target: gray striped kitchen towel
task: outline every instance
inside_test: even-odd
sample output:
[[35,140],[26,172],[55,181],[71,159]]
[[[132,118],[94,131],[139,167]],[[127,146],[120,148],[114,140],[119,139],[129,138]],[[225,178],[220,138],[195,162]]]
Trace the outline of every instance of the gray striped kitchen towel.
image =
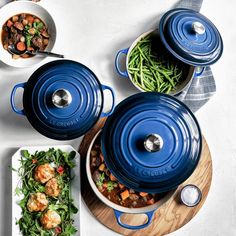
[[[214,95],[216,91],[216,87],[214,77],[210,68],[211,67],[206,67],[203,73],[199,76],[195,76],[192,80],[188,87],[187,87],[177,96],[176,97],[183,102],[194,112],[198,110]],[[185,8],[192,9],[196,11],[200,11],[200,10],[203,0],[181,0],[173,7],[178,8]]]

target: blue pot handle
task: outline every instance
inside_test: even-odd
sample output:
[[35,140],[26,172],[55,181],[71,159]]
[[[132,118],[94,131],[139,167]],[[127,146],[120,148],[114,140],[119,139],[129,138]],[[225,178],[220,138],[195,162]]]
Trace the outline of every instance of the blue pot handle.
[[195,70],[195,72],[194,76],[196,77],[202,75],[203,71],[204,73],[205,67],[200,67],[200,69],[199,71],[197,67]]
[[145,224],[136,226],[133,226],[122,223],[121,218],[122,214],[124,214],[124,213],[117,210],[114,210],[115,215],[117,222],[121,227],[132,230],[137,230],[145,228],[151,223],[155,210],[149,212],[143,213],[147,215],[148,219],[148,220]]
[[114,90],[110,87],[105,85],[101,85],[102,87],[103,92],[105,90],[109,90],[111,93],[113,102],[112,100],[112,106],[109,112],[105,113],[107,112],[102,112],[101,115],[101,117],[106,117],[112,114],[115,108],[115,94]]
[[11,99],[10,97],[11,106],[14,112],[20,115],[25,115],[24,109],[21,110],[17,109],[16,104],[15,106],[15,102],[14,98],[15,100],[15,95],[18,88],[22,88],[24,89],[26,85],[26,83],[20,83],[16,85],[15,85],[11,93]]
[[120,68],[120,58],[121,54],[123,54],[127,55],[127,54],[129,50],[129,48],[125,48],[127,49],[123,49],[118,52],[115,59],[115,66],[117,71],[120,76],[127,77],[128,79],[128,72],[126,71],[122,71]]

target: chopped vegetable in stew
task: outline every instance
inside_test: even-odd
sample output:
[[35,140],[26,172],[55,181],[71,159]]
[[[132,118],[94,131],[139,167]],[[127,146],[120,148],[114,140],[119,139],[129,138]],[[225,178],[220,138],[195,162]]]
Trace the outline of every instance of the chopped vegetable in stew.
[[100,136],[95,142],[93,146],[90,154],[91,158],[91,162],[90,162],[92,177],[99,191],[108,199],[116,204],[120,205],[124,207],[133,208],[138,208],[147,206],[153,204],[159,200],[164,194],[153,194],[142,192],[137,192],[124,186],[123,184],[119,183],[115,177],[108,169],[104,161],[104,158],[101,151],[100,140]]
[[[15,15],[9,19],[7,21],[3,26],[2,30],[2,41],[4,49],[8,50],[8,46],[11,45],[20,53],[17,54],[20,54],[27,50],[33,52],[37,50],[45,50],[49,42],[49,37],[48,30],[44,22],[36,16],[34,15],[22,13],[22,14]],[[22,58],[27,58],[33,55],[26,54],[18,55],[13,54],[13,59]]]

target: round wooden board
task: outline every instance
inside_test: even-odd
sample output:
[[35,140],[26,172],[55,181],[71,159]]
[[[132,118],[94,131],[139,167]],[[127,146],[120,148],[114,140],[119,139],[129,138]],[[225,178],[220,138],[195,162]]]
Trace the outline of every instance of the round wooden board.
[[[189,222],[194,217],[204,204],[210,188],[212,177],[212,162],[209,149],[205,139],[203,137],[203,146],[202,155],[198,166],[190,178],[185,181],[182,185],[180,185],[176,192],[168,202],[157,210],[154,216],[152,223],[146,228],[141,230],[135,231],[130,230],[120,227],[117,223],[112,209],[101,202],[96,196],[90,186],[87,179],[85,166],[87,150],[91,141],[96,133],[104,126],[105,119],[100,119],[93,129],[86,134],[80,146],[79,152],[81,155],[81,190],[84,201],[91,212],[102,224],[114,231],[123,235],[136,236],[159,236],[168,234],[177,230]],[[191,208],[179,203],[179,190],[187,184],[195,184],[202,190],[202,199],[198,206]],[[146,222],[146,216],[138,214],[126,214],[122,216],[122,221],[131,225],[139,225]]]

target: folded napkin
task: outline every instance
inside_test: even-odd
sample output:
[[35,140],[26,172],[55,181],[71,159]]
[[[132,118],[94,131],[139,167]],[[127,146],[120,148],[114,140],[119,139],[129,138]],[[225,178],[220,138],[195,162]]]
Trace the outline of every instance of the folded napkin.
[[[198,110],[214,95],[216,91],[216,87],[214,78],[211,70],[210,67],[206,67],[203,73],[199,76],[195,76],[192,80],[192,81],[176,98],[183,102],[194,112]],[[186,8],[191,9],[196,11],[200,11],[200,10],[203,0],[181,0],[174,6],[177,8]]]

